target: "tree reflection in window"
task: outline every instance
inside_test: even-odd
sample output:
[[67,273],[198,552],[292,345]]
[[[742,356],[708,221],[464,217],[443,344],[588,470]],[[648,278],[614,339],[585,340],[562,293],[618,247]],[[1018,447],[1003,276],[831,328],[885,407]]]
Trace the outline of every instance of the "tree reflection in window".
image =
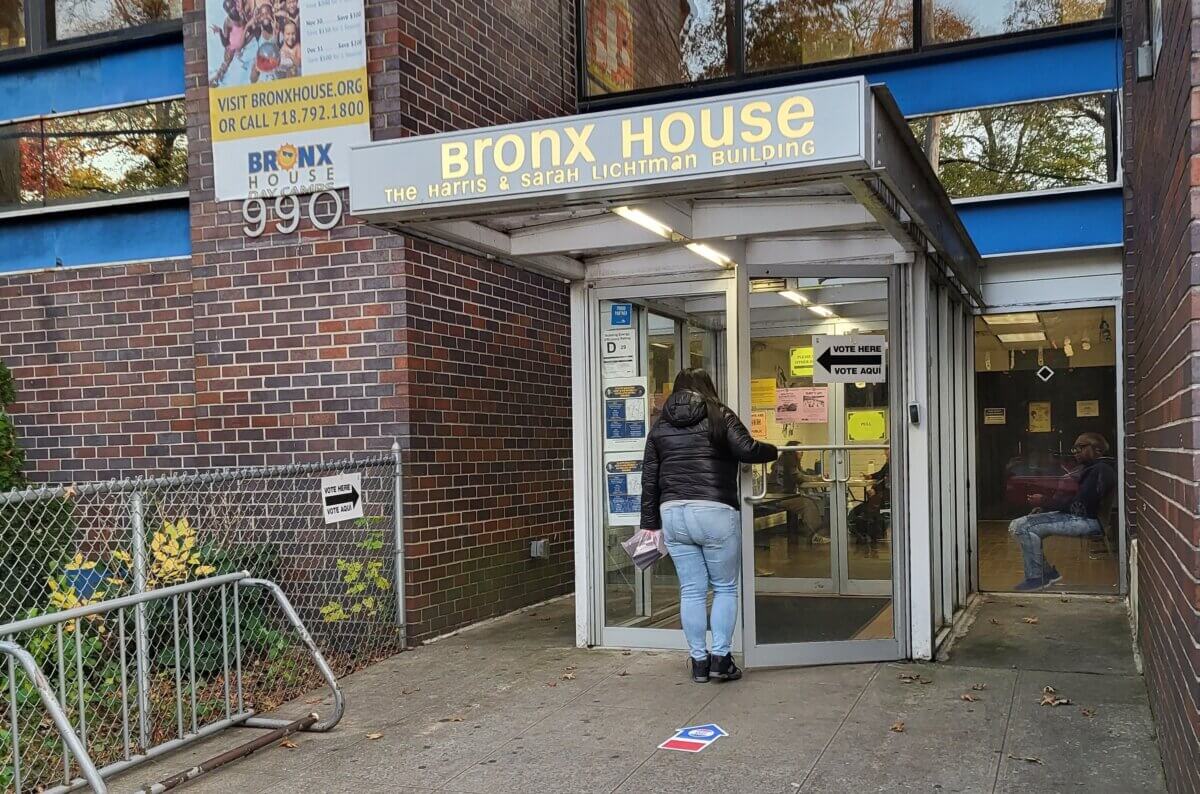
[[891,52],[911,48],[913,44],[913,0],[745,0],[746,67],[750,70],[763,70]]
[[942,43],[1049,28],[1101,19],[1112,15],[1113,0],[924,0],[925,38],[930,43]]
[[184,108],[182,99],[83,114],[53,117],[0,127],[0,208],[10,209],[142,195],[187,188],[187,141]]
[[735,31],[733,1],[719,0],[587,0],[585,14],[588,90],[589,96],[696,81],[732,74],[733,66],[730,54],[736,51],[732,37]]
[[61,41],[96,34],[140,27],[157,22],[182,18],[182,0],[48,0],[52,5],[55,39]]
[[909,123],[951,198],[964,198],[1111,183],[1116,179],[1112,132],[1111,95],[1101,94],[967,111],[914,119]]
[[26,38],[23,0],[0,0],[0,53],[5,50],[24,47],[26,43]]

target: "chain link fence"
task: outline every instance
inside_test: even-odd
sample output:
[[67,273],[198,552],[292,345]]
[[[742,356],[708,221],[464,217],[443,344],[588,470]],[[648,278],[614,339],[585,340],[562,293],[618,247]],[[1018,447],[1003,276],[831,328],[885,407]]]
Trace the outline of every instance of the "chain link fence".
[[[343,676],[402,649],[404,641],[398,594],[403,588],[403,564],[395,542],[400,527],[397,450],[388,455],[323,464],[222,471],[0,493],[0,641],[11,641],[30,651],[97,766],[118,762],[198,732],[243,708],[261,713],[324,683],[319,670],[273,598],[261,589],[241,588],[235,604],[224,586],[29,630],[7,631],[16,621],[239,571],[279,584],[337,676]],[[11,663],[0,667],[0,790],[41,791],[73,779],[72,761],[41,704],[34,683]],[[339,495],[344,510],[362,509],[362,517],[326,525],[322,477],[350,475],[353,493]]]

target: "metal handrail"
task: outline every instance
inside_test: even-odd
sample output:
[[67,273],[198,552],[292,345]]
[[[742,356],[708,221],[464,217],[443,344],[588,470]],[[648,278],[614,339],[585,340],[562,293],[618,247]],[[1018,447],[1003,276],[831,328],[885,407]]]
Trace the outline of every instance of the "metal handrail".
[[[0,625],[0,654],[9,656],[9,687],[15,687],[14,662],[18,663],[33,683],[69,754],[77,763],[83,777],[69,780],[52,792],[75,790],[87,785],[100,794],[108,792],[104,780],[134,767],[235,725],[274,729],[291,725],[288,720],[259,717],[245,706],[242,682],[241,636],[239,596],[241,587],[260,587],[270,592],[306,648],[333,695],[333,713],[328,719],[314,723],[307,731],[328,732],[342,719],[345,709],[344,695],[331,668],[280,586],[270,580],[253,578],[245,570],[196,580]],[[183,690],[178,666],[176,670],[178,738],[144,749],[140,754],[132,755],[129,749],[129,712],[123,708],[123,728],[126,739],[125,758],[98,769],[88,754],[81,716],[80,734],[76,732],[44,674],[31,654],[14,639],[17,634],[53,625],[63,625],[93,616],[142,607],[148,602],[174,599],[176,614],[176,658],[179,665],[179,640],[178,597],[188,596],[188,626],[191,631],[191,599],[193,592],[220,589],[222,612],[222,648],[225,659],[225,718],[204,726],[196,725],[194,698],[192,706],[193,724],[190,732],[184,729],[182,706]],[[229,656],[230,644],[226,624],[226,588],[233,585],[233,642],[237,684],[235,713],[235,695],[230,688],[231,669]],[[123,669],[121,695],[123,707],[127,694]],[[20,749],[14,744],[14,758]],[[123,616],[119,628],[125,629]]]

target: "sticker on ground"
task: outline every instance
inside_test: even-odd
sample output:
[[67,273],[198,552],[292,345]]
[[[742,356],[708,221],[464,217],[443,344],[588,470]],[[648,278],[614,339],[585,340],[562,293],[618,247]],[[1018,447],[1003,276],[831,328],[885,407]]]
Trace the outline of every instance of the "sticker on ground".
[[673,736],[659,745],[658,749],[695,753],[700,752],[720,738],[728,735],[725,731],[715,724],[708,724],[704,725],[688,727],[679,729]]

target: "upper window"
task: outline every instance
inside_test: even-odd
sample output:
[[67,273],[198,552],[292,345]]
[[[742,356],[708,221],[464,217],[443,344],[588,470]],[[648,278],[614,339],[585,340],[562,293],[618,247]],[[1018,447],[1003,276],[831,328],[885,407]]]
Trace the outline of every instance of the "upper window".
[[747,70],[755,71],[811,64],[910,49],[913,45],[913,0],[744,0]]
[[680,85],[707,80],[731,80],[766,71],[794,70],[856,58],[914,51],[930,46],[1112,19],[1114,0],[582,0],[580,7],[584,25],[584,95],[588,97]]
[[53,38],[59,42],[81,37],[141,27],[158,22],[180,19],[182,15],[182,0],[48,0],[48,11],[53,17]]
[[1112,15],[1113,0],[924,0],[925,40],[930,43],[943,43],[1036,30],[1102,19]]
[[1114,183],[1117,175],[1114,123],[1114,96],[1109,93],[962,111],[913,119],[909,122],[951,198],[967,198]]
[[183,99],[178,99],[101,111],[43,118],[0,126],[0,212],[12,210],[152,194],[187,189],[187,140]]
[[587,91],[591,96],[702,80],[729,75],[733,72],[730,42],[735,25],[732,17],[735,0],[586,0]]
[[22,0],[0,0],[0,53],[8,50],[26,47],[25,13]]

